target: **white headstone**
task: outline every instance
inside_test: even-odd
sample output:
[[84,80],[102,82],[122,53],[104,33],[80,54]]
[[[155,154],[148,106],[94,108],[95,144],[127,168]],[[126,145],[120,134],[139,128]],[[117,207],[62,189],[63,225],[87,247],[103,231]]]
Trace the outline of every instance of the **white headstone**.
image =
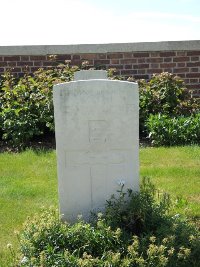
[[75,75],[76,81],[55,85],[53,91],[55,122],[58,175],[60,210],[66,220],[74,221],[80,213],[87,219],[92,210],[98,211],[103,209],[106,201],[114,193],[120,189],[121,184],[124,184],[124,188],[130,188],[134,190],[139,190],[139,108],[138,85],[131,82],[112,80],[107,80],[105,71],[80,71]]
[[74,76],[74,80],[83,80],[100,79],[107,79],[107,71],[101,70],[102,71],[90,70],[81,70],[83,71],[79,71],[75,72]]

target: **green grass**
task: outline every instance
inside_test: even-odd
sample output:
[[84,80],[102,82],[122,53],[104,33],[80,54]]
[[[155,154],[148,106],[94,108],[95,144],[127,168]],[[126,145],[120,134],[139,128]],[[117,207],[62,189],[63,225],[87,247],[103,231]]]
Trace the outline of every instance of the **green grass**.
[[[200,147],[196,146],[192,147],[182,147],[162,148],[164,147],[156,148],[148,148],[140,150],[140,172],[141,176],[147,176],[151,178],[156,187],[161,189],[169,193],[172,197],[177,198],[177,205],[176,212],[180,212],[192,217],[196,217],[200,218]],[[188,201],[188,205],[184,205],[187,203]]]
[[[37,153],[30,150],[17,154],[1,153],[0,156],[0,267],[8,267],[10,254],[6,246],[8,243],[12,243],[15,248],[17,247],[17,240],[14,234],[14,230],[19,230],[26,218],[39,211],[42,206],[58,205],[56,169],[56,155],[55,151]],[[141,176],[149,176],[157,187],[172,194],[173,197],[181,196],[178,202],[177,212],[183,212],[193,217],[200,217],[200,147],[192,147],[164,148],[144,148],[140,149],[140,156]],[[186,206],[185,204],[186,200],[190,203]]]
[[31,216],[43,206],[58,205],[56,171],[56,160],[55,151],[49,152],[34,153],[33,151],[27,151],[19,154],[12,154],[4,153],[0,154],[0,230],[0,267],[8,267],[9,257],[10,255],[6,246],[8,243],[12,243],[16,248],[17,244],[17,241],[13,230],[19,230],[27,216]]

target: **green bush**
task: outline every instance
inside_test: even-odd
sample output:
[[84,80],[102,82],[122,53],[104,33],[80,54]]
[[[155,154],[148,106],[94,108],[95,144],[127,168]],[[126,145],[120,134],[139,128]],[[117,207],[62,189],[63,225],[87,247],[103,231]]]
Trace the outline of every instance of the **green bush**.
[[[192,225],[177,215],[172,217],[168,212],[169,208],[169,198],[165,196],[158,198],[155,189],[147,179],[142,185],[140,193],[134,193],[129,189],[125,194],[122,189],[119,193],[119,198],[113,197],[109,200],[104,214],[99,214],[93,223],[87,223],[79,218],[78,222],[71,225],[62,221],[57,211],[51,208],[41,214],[27,220],[21,232],[18,236],[20,244],[20,252],[17,256],[10,246],[14,261],[13,266],[24,266],[28,267],[33,266],[37,267],[41,266],[50,267],[54,266],[65,267],[90,266],[147,267],[152,266],[161,267],[198,267],[200,259],[200,236],[198,230]],[[141,228],[137,222],[142,223]]]
[[191,117],[185,117],[181,116],[176,118],[171,118],[166,115],[156,114],[158,115],[150,115],[150,116],[146,124],[150,139],[153,144],[161,146],[183,145],[200,144],[200,113],[189,116]]
[[200,110],[200,105],[197,99],[191,98],[190,92],[186,88],[184,82],[178,77],[171,74],[167,72],[164,72],[160,74],[154,74],[150,80],[151,81],[140,80],[138,81],[139,85],[140,95],[140,136],[148,136],[148,131],[145,127],[145,123],[148,119],[151,114],[155,115],[159,113],[170,116],[175,117],[182,115],[190,115],[196,113]]
[[96,262],[98,257],[107,257],[105,252],[113,251],[111,253],[123,252],[123,244],[121,238],[121,232],[119,229],[112,231],[99,216],[96,227],[95,227],[88,223],[86,223],[80,218],[76,224],[70,225],[67,223],[63,223],[58,213],[55,209],[50,208],[49,210],[43,212],[41,216],[37,215],[32,219],[30,219],[24,224],[24,228],[20,236],[21,254],[21,262],[19,266],[88,266],[86,265],[77,265],[81,257],[83,261],[88,258],[88,260],[92,259]]
[[150,233],[154,235],[159,233],[160,226],[168,228],[171,223],[171,219],[167,215],[169,210],[170,204],[169,194],[160,194],[157,203],[155,200],[157,192],[155,188],[148,179],[144,179],[140,189],[140,193],[129,190],[127,192],[123,192],[123,187],[119,192],[119,196],[112,195],[109,201],[107,201],[105,214],[105,218],[106,222],[114,228],[120,227],[124,231],[130,235],[141,235]]
[[53,114],[52,87],[56,83],[72,80],[74,72],[78,69],[76,67],[72,68],[67,64],[59,66],[49,70],[39,69],[38,71],[34,72],[32,76],[27,73],[16,82],[10,72],[6,72],[3,76],[1,91],[1,97],[0,118],[2,127],[3,139],[9,141],[16,146],[25,146],[34,136],[43,135],[47,132],[54,131],[54,118]]
[[[79,68],[75,66],[70,67],[68,60],[65,64],[61,64],[56,67],[47,70],[41,69],[30,75],[26,72],[23,77],[18,80],[14,79],[9,71],[5,72],[0,81],[0,138],[12,144],[16,147],[25,147],[32,140],[38,136],[41,137],[50,133],[54,134],[54,120],[53,111],[52,90],[53,84],[72,80],[74,73]],[[140,92],[140,138],[147,137],[149,133],[146,123],[152,113],[154,115],[160,113],[172,117],[177,117],[183,115],[187,116],[199,112],[200,106],[197,100],[191,98],[181,79],[169,73],[162,73],[157,75],[153,75],[152,79],[148,82],[141,80],[138,81]],[[114,75],[114,69],[110,69],[108,73],[109,79],[120,79],[122,78]],[[81,68],[87,69],[89,63],[84,61]]]

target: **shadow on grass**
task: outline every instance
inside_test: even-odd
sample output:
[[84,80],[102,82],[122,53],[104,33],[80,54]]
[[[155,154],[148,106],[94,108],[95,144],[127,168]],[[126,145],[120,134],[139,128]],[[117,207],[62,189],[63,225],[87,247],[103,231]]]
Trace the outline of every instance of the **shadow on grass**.
[[0,141],[0,153],[7,152],[13,153],[17,153],[22,152],[26,150],[31,150],[35,153],[38,154],[42,154],[51,152],[56,149],[55,137],[52,133],[52,135],[42,136],[36,137],[31,141],[25,144],[17,145],[13,145],[12,143],[5,141]]

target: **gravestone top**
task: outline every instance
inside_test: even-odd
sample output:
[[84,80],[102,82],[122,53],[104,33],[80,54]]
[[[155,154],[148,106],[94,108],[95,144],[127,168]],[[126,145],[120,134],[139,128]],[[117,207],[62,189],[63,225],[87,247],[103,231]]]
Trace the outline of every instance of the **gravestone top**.
[[75,72],[74,76],[74,80],[76,81],[81,80],[98,79],[107,79],[107,71],[103,70],[83,70]]

